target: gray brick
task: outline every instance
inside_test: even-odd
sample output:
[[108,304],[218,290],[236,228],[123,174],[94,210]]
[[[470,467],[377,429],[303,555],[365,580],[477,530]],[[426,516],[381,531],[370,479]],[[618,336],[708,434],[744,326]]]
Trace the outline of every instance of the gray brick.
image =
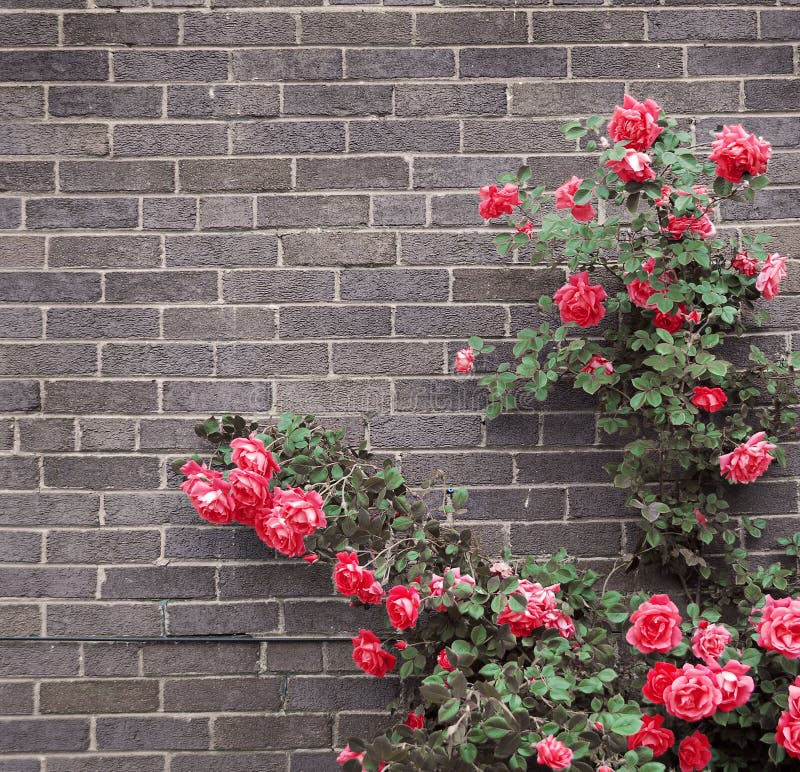
[[474,189],[473,198],[475,210],[479,201],[477,194],[477,188],[490,182],[504,170],[517,168],[520,164],[518,159],[504,157],[459,157],[455,158],[435,157],[419,157],[414,159],[414,187],[419,189],[444,188],[467,188]]
[[188,381],[165,381],[163,388],[163,407],[166,412],[177,412],[202,413],[222,411],[227,412],[239,412],[251,414],[270,410],[272,403],[272,393],[270,385],[261,381]]
[[117,272],[106,275],[106,300],[110,302],[146,303],[161,302],[183,302],[188,299],[197,302],[213,302],[217,300],[217,273],[213,271],[158,271],[144,272]]
[[10,344],[0,345],[0,375],[96,375],[96,347],[91,344],[54,344],[40,343],[38,344]]
[[349,266],[374,266],[395,264],[396,258],[395,235],[387,233],[374,233],[343,231],[339,232],[313,232],[286,234],[282,237],[284,264],[298,266],[312,265]]
[[740,74],[785,74],[793,72],[792,48],[788,46],[776,46],[764,47],[740,45],[736,46],[716,45],[718,46],[689,46],[688,51],[688,75],[719,75],[728,76]]
[[278,13],[258,14],[231,12],[227,13],[218,12],[213,14],[204,14],[187,13],[184,18],[184,44],[188,45],[265,46],[295,44],[295,20],[291,15]]
[[134,50],[116,52],[114,59],[114,73],[116,81],[146,81],[181,82],[203,80],[225,80],[227,76],[227,53],[223,51],[157,51]]
[[391,335],[391,309],[387,306],[356,306],[352,305],[342,306],[289,306],[280,308],[279,333],[280,338],[324,338],[334,336],[338,338],[362,338],[366,334],[370,337],[383,337]]
[[375,447],[390,448],[398,448],[473,447],[480,443],[481,431],[481,416],[444,416],[440,415],[424,416],[413,416],[379,416],[371,422],[371,442]]
[[226,272],[223,277],[223,294],[226,302],[243,303],[292,302],[333,300],[334,294],[334,274],[330,271],[268,270],[270,271],[236,271]]
[[132,451],[136,444],[136,429],[134,421],[129,419],[121,419],[116,417],[112,419],[94,418],[79,420],[80,450],[85,451]]
[[425,197],[420,195],[378,195],[373,198],[373,225],[424,225],[426,220],[426,206]]
[[788,109],[800,109],[800,80],[792,78],[790,79],[749,79],[744,81],[745,97],[745,104],[748,109],[763,111],[782,111]]
[[22,307],[0,308],[0,329],[4,329],[5,338],[38,338],[42,336],[42,318],[40,309]]
[[142,203],[142,224],[145,229],[174,230],[194,230],[197,217],[197,199],[190,197],[171,197],[169,198],[143,198]]
[[54,166],[51,162],[20,161],[0,162],[0,191],[6,192],[22,191],[27,192],[46,192],[54,190],[55,183]]
[[24,118],[38,118],[44,115],[44,99],[43,88],[36,86],[15,86],[13,87],[0,87],[0,112],[9,119]]
[[115,236],[58,236],[51,238],[49,248],[49,266],[64,268],[153,268],[161,266],[161,243],[159,238],[155,236],[113,235]]
[[49,88],[48,107],[50,115],[60,117],[86,116],[110,118],[160,118],[162,107],[162,96],[160,88],[144,86],[53,86]]
[[256,752],[250,753],[234,752],[228,753],[216,751],[212,754],[173,754],[171,761],[171,772],[195,772],[200,765],[206,772],[249,772],[256,768],[261,772],[285,772],[286,766],[286,754],[282,752]]
[[129,161],[125,162],[103,161],[89,161],[87,162],[67,162],[60,165],[59,174],[61,189],[66,192],[139,192],[143,193],[162,192],[171,192],[174,188],[174,164],[167,162],[151,162]]
[[164,763],[163,757],[154,755],[138,755],[127,758],[123,756],[115,755],[111,756],[93,753],[92,755],[84,754],[78,757],[70,756],[49,757],[47,761],[49,772],[162,772]]
[[761,14],[761,38],[768,40],[779,40],[796,41],[800,36],[800,10],[777,10],[775,11],[763,11]]
[[96,198],[92,199],[76,198],[42,198],[26,201],[26,222],[28,229],[47,228],[51,229],[62,228],[90,229],[115,228],[135,228],[138,223],[138,200],[131,198]]
[[165,155],[184,156],[197,154],[212,155],[225,153],[227,149],[227,139],[225,126],[220,124],[162,124],[158,125],[117,125],[114,129],[114,149],[116,154],[122,156],[148,156]]
[[164,710],[183,712],[212,711],[216,712],[263,711],[279,710],[281,706],[280,679],[273,677],[247,678],[237,677],[227,678],[193,678],[165,681],[164,690]]
[[153,680],[139,680],[125,679],[117,680],[64,681],[45,682],[41,683],[40,698],[41,712],[47,714],[144,712],[157,710],[159,705],[158,682]]
[[0,51],[0,80],[7,81],[103,81],[108,79],[108,52],[98,50],[84,51],[52,51]]
[[450,44],[462,45],[467,44],[518,43],[527,42],[527,19],[525,13],[515,12],[471,12],[455,13],[445,11],[441,12],[420,14],[417,18],[416,37],[417,42],[427,45]]
[[449,78],[455,76],[455,60],[454,51],[447,49],[413,49],[379,48],[370,46],[364,49],[349,49],[345,50],[347,76],[351,78],[364,79],[437,78]]
[[279,376],[288,372],[298,375],[311,374],[328,374],[328,361],[327,344],[280,344],[239,344],[219,346],[217,351],[218,359],[218,372],[220,376],[263,377]]
[[155,603],[108,603],[89,602],[85,603],[71,603],[47,604],[47,635],[60,637],[69,636],[83,637],[146,636],[161,634],[161,617],[159,605]]
[[[59,124],[41,125],[8,123],[0,127],[0,153],[4,155],[22,155],[97,156],[105,155],[108,147],[107,128],[103,126],[86,124],[82,125],[73,124],[67,125]],[[0,51],[0,63],[3,55]]]
[[[510,113],[517,115],[560,115],[606,113],[613,104],[621,104],[625,90],[623,83],[589,82],[570,83],[566,82],[560,83],[516,83],[511,85]],[[632,88],[632,93],[641,93]],[[673,111],[678,105],[672,105]]]
[[180,162],[179,167],[181,190],[185,192],[256,192],[291,189],[291,165],[289,159],[209,159],[207,160],[186,160]]
[[447,301],[449,293],[449,275],[445,270],[385,269],[375,269],[357,270],[345,270],[341,276],[341,296],[342,300],[409,301]]
[[459,58],[460,75],[467,78],[474,77],[496,77],[501,78],[524,77],[567,77],[567,57],[565,49],[553,47],[509,47],[500,48],[472,48],[461,50]]
[[135,414],[150,412],[156,410],[156,382],[118,381],[60,380],[45,382],[45,411],[52,413],[113,413]]
[[271,228],[316,227],[325,227],[366,225],[369,217],[369,197],[364,195],[273,195],[271,196],[259,196],[257,200],[257,226]]
[[591,43],[620,41],[631,42],[644,40],[644,14],[640,12],[621,13],[617,11],[579,12],[545,10],[532,12],[532,40],[536,43],[587,42]]
[[441,373],[443,366],[442,346],[438,343],[398,342],[381,342],[359,343],[333,343],[332,366],[333,372],[340,374],[366,375],[371,374],[411,375],[422,374]]
[[42,537],[41,533],[33,531],[20,531],[6,530],[4,534],[3,544],[0,548],[0,560],[4,562],[37,563],[41,560],[41,547]]
[[346,116],[361,115],[386,115],[392,112],[392,86],[334,85],[286,85],[284,89],[284,115],[295,115]]
[[422,306],[397,306],[395,328],[398,335],[418,337],[462,337],[465,330],[470,330],[473,334],[485,337],[503,336],[505,326],[505,313],[503,307],[485,305],[439,306],[426,305]]
[[209,345],[193,344],[162,344],[113,343],[103,346],[101,372],[105,376],[168,375],[178,376],[185,375],[211,375],[214,368],[212,349]]
[[157,309],[104,308],[52,308],[47,311],[47,326],[49,338],[139,338],[158,337],[159,323]]
[[122,14],[84,13],[78,14],[65,14],[63,18],[64,44],[69,45],[158,45],[178,44],[178,18],[176,14],[156,13],[139,14],[135,13]]
[[166,750],[207,749],[209,745],[209,727],[207,718],[190,718],[166,716],[128,716],[124,717],[98,717],[96,728],[97,746],[99,750],[145,750],[162,749]]
[[233,77],[238,80],[251,81],[265,80],[277,82],[315,80],[334,80],[340,78],[342,73],[341,52],[335,49],[254,49],[256,50],[236,51],[232,52]]
[[299,190],[385,188],[407,188],[409,177],[408,162],[402,157],[384,157],[297,159],[297,180],[296,185]]
[[385,44],[391,45],[411,43],[412,15],[405,12],[380,12],[355,11],[336,13],[301,13],[301,43],[307,45],[328,45],[369,46]]
[[[0,698],[4,707],[4,715],[24,715],[33,713],[33,684],[24,682],[13,681],[0,683]],[[38,761],[37,763],[37,772],[38,772]]]
[[682,49],[678,47],[633,47],[629,48],[611,47],[593,47],[588,46],[573,48],[572,59],[572,71],[574,76],[580,78],[624,78],[630,73],[635,73],[640,78],[660,78],[681,77],[683,69]]
[[272,338],[275,333],[275,314],[271,309],[253,308],[234,308],[230,307],[220,308],[170,308],[164,309],[163,325],[165,338],[172,339],[214,340],[233,340],[250,337],[254,332],[259,339]]
[[157,458],[141,456],[80,457],[76,456],[49,456],[44,459],[44,483],[47,487],[58,488],[116,489],[123,488],[141,488],[158,487],[160,481],[159,462]]
[[169,117],[192,118],[221,118],[276,117],[279,112],[279,94],[278,87],[273,85],[241,86],[216,85],[210,86],[187,86],[169,86],[167,113]]
[[[278,603],[271,601],[254,601],[250,602],[231,602],[224,604],[189,602],[170,603],[167,608],[167,624],[170,635],[208,635],[253,634],[272,632],[277,631],[279,623]],[[221,746],[218,735],[217,746]]]
[[460,144],[460,133],[458,121],[420,121],[390,120],[378,122],[354,122],[350,124],[350,150],[354,152],[457,152]]
[[278,241],[276,236],[268,234],[220,235],[170,236],[166,238],[165,248],[167,265],[171,267],[193,267],[273,265],[277,262]]
[[314,122],[301,122],[272,123],[254,122],[238,123],[234,125],[233,140],[234,153],[254,154],[271,153],[315,153],[343,151],[345,147],[344,124],[339,122],[313,121]]
[[276,404],[279,411],[297,411],[307,410],[314,413],[330,413],[361,414],[367,412],[384,413],[388,411],[390,400],[388,381],[375,380],[303,381],[282,381],[277,384]]
[[130,568],[110,568],[105,570],[105,577],[100,586],[101,597],[105,599],[169,599],[212,598],[216,595],[215,582],[215,569],[211,567],[167,566],[155,567],[149,566]]
[[44,751],[86,751],[89,746],[89,719],[49,719],[0,719],[0,752],[9,753],[20,753],[29,752],[40,753]]

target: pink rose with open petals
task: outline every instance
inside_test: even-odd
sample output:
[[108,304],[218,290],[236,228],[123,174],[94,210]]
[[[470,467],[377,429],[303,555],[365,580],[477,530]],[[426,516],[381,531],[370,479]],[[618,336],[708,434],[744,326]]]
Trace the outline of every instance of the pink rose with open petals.
[[753,678],[747,674],[751,667],[736,660],[730,660],[722,668],[714,661],[709,662],[711,669],[714,673],[722,696],[718,709],[723,712],[729,712],[747,703],[754,689],[755,685]]
[[600,371],[607,375],[614,374],[614,367],[611,361],[598,354],[594,354],[590,359],[588,363],[582,368],[580,372],[594,374]]
[[627,147],[642,151],[652,146],[664,129],[657,123],[661,108],[655,100],[649,99],[640,104],[633,96],[625,94],[622,106],[617,106],[608,125],[608,134],[614,142],[627,141]]
[[606,162],[606,166],[612,170],[623,182],[645,182],[656,178],[655,171],[650,167],[651,161],[651,157],[643,152],[628,148],[624,157],[620,160],[610,160]]
[[563,323],[575,322],[581,327],[588,327],[596,325],[605,316],[606,310],[602,303],[608,295],[601,285],[590,285],[588,271],[569,276],[568,283],[555,292],[554,300],[559,309]]
[[562,742],[553,735],[547,735],[544,739],[537,743],[536,747],[537,751],[537,763],[541,765],[550,767],[553,770],[561,770],[566,769],[571,765],[574,753]]
[[723,697],[714,674],[709,668],[703,665],[696,666],[686,663],[681,669],[675,679],[664,689],[663,696],[665,709],[671,715],[689,721],[696,721],[713,715],[718,709]]
[[570,209],[573,217],[580,222],[587,222],[592,220],[596,215],[596,211],[590,203],[579,205],[575,204],[574,197],[583,179],[573,175],[570,179],[557,188],[555,192],[555,204],[557,210]]
[[732,640],[731,633],[723,626],[711,624],[706,620],[701,620],[692,638],[692,651],[696,657],[704,660],[707,664],[718,659]]
[[765,604],[761,610],[761,618],[755,627],[759,634],[758,645],[767,650],[775,651],[789,659],[800,659],[800,599],[784,598],[776,600],[767,594]]
[[454,367],[455,371],[461,373],[471,373],[474,367],[475,351],[470,345],[461,349],[456,353]]
[[264,442],[253,433],[247,438],[237,438],[231,441],[230,445],[233,450],[231,459],[240,469],[255,472],[270,480],[275,473],[280,472],[280,467],[270,452],[266,450]]
[[796,716],[785,710],[781,715],[778,722],[775,735],[777,744],[784,748],[787,754],[792,758],[800,759],[800,716]]
[[775,253],[768,256],[766,260],[762,266],[756,282],[756,289],[760,292],[765,300],[771,300],[779,293],[780,283],[787,274],[785,264],[788,258]]
[[677,607],[666,594],[656,594],[642,604],[631,615],[630,620],[632,624],[626,635],[626,641],[643,653],[659,652],[667,653],[681,642],[681,617]]
[[420,599],[419,593],[415,586],[408,587],[398,584],[389,591],[386,601],[386,609],[391,623],[395,628],[400,630],[415,627],[419,615]]
[[506,214],[512,214],[514,207],[520,205],[519,192],[518,186],[508,183],[501,188],[494,185],[480,187],[479,194],[481,201],[479,208],[479,214],[485,219],[494,219]]
[[755,258],[750,256],[747,251],[740,251],[732,261],[732,267],[745,276],[750,277],[757,275],[760,270],[760,266],[759,261]]
[[712,151],[709,156],[710,160],[717,164],[716,175],[733,183],[740,183],[744,173],[754,176],[760,175],[766,172],[771,154],[771,144],[761,138],[748,133],[741,125],[723,126],[721,131],[714,134],[717,138],[712,144]]
[[240,469],[233,469],[228,476],[231,489],[231,494],[236,505],[235,519],[244,524],[253,525],[257,516],[272,508],[272,495],[269,489],[269,484],[267,479],[259,473]]
[[739,445],[732,452],[719,456],[720,469],[723,477],[734,483],[749,484],[763,475],[774,460],[769,451],[773,450],[778,446],[765,440],[766,434],[762,431],[753,435],[744,443]]
[[678,751],[679,761],[681,772],[701,772],[706,769],[712,757],[711,746],[707,736],[701,732],[695,731],[692,735],[688,736],[681,741]]

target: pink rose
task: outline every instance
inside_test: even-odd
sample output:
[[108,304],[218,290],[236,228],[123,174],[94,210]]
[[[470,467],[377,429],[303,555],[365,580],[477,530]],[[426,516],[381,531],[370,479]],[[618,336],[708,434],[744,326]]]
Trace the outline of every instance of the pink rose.
[[602,370],[607,375],[614,373],[614,368],[612,362],[598,354],[594,354],[590,359],[588,363],[579,372],[595,374],[598,370]]
[[681,772],[701,772],[706,769],[712,757],[711,746],[707,736],[699,731],[695,731],[692,735],[686,737],[680,742],[678,753]]
[[774,459],[768,452],[778,447],[765,439],[765,432],[761,431],[753,435],[744,443],[739,445],[731,452],[719,457],[720,468],[722,476],[732,482],[746,484],[753,482],[764,474]]
[[564,323],[575,322],[581,327],[588,327],[596,325],[605,316],[606,310],[602,303],[608,295],[601,285],[590,285],[588,272],[584,272],[570,276],[568,282],[555,292],[554,299],[559,308],[561,318]]
[[606,162],[606,166],[619,177],[622,182],[645,182],[655,178],[656,174],[650,166],[651,160],[650,156],[642,152],[628,148],[623,159],[619,160],[610,160]]
[[285,489],[276,488],[273,492],[272,514],[285,518],[297,532],[304,536],[312,534],[318,529],[326,527],[327,523],[326,518],[322,509],[323,503],[322,499],[316,491],[310,490],[305,491],[301,488]]
[[571,765],[573,758],[573,752],[553,735],[547,735],[544,739],[537,743],[536,747],[537,751],[537,764],[547,766],[554,770],[561,770],[566,769]]
[[753,257],[751,257],[747,251],[740,251],[732,261],[732,267],[745,276],[750,277],[757,275],[760,269],[760,265],[757,259]]
[[715,674],[718,687],[722,696],[718,709],[723,712],[729,712],[747,703],[755,687],[753,678],[746,675],[751,668],[736,660],[729,660],[722,669],[714,660],[710,662],[711,669]]
[[442,649],[437,656],[437,664],[445,670],[449,672],[455,669],[453,665],[450,662],[447,656],[446,649]]
[[468,346],[458,351],[455,356],[455,361],[454,368],[456,372],[463,373],[468,373],[472,372],[474,365],[475,353],[473,347]]
[[639,731],[632,735],[628,736],[628,749],[631,750],[645,746],[652,749],[654,757],[658,757],[667,751],[674,744],[675,738],[672,731],[662,727],[664,720],[662,715],[651,716],[646,714],[642,716],[642,725]]
[[682,620],[677,607],[666,594],[658,594],[652,596],[649,601],[645,601],[631,615],[630,620],[632,624],[627,633],[626,641],[643,653],[659,652],[667,653],[681,642],[681,634],[680,625]]
[[615,142],[627,141],[627,147],[642,151],[652,146],[664,129],[657,124],[661,108],[654,100],[648,99],[643,103],[638,102],[635,98],[625,94],[622,106],[617,106],[608,125],[608,132],[611,139]]
[[664,704],[663,692],[674,680],[680,672],[674,665],[666,662],[657,662],[655,665],[648,673],[646,682],[642,689],[643,696],[651,702],[655,704]]
[[[220,473],[194,464],[201,470],[191,474],[181,485],[181,490],[187,493],[193,506],[201,517],[215,524],[226,524],[232,522],[235,516],[236,505],[230,493],[230,484],[223,479]],[[186,469],[188,465],[184,465],[181,470]]]
[[706,239],[710,238],[716,234],[716,227],[707,215],[702,215],[701,217],[685,216],[677,217],[673,214],[669,214],[667,227],[662,230],[673,240],[677,240],[685,236],[687,232],[698,236],[702,239]]
[[371,630],[361,629],[358,636],[352,639],[353,645],[353,660],[358,667],[368,674],[381,678],[393,669],[396,663],[396,658],[382,648],[380,640]]
[[711,413],[716,412],[724,407],[727,402],[727,396],[723,390],[717,387],[710,388],[702,386],[698,386],[693,388],[693,396],[690,401],[699,408]]
[[692,638],[692,651],[697,658],[702,659],[708,664],[718,659],[732,640],[731,633],[723,626],[711,624],[706,620],[701,620]]
[[780,283],[787,274],[785,264],[788,259],[787,257],[781,256],[777,253],[770,254],[764,263],[761,267],[755,286],[765,300],[771,300],[779,293]]
[[273,456],[264,446],[264,442],[253,433],[247,438],[237,438],[231,441],[230,445],[233,450],[231,459],[240,469],[255,472],[270,480],[274,474],[280,472],[280,468]]
[[800,599],[784,598],[777,600],[767,594],[765,604],[761,610],[761,618],[756,627],[759,637],[757,644],[767,650],[775,651],[789,659],[800,659]]
[[503,215],[513,213],[513,208],[521,203],[519,198],[517,185],[507,183],[500,189],[495,185],[480,187],[479,194],[481,201],[479,208],[479,213],[485,220],[494,219]]
[[415,627],[419,615],[420,599],[419,593],[415,586],[408,587],[398,584],[389,591],[386,602],[386,609],[391,623],[395,628],[400,630]]
[[696,721],[713,715],[717,710],[722,700],[722,693],[718,686],[713,672],[707,666],[685,664],[671,684],[664,689],[663,696],[665,709],[669,714],[688,721]]
[[272,495],[269,489],[268,480],[260,474],[251,471],[235,469],[229,473],[229,481],[231,488],[231,494],[236,505],[235,519],[244,524],[253,525],[257,517],[272,508]]
[[717,138],[712,144],[712,151],[708,158],[717,164],[716,175],[733,183],[740,183],[744,173],[755,177],[766,172],[771,154],[771,147],[770,143],[749,133],[740,125],[723,126],[722,131],[715,134]]
[[787,710],[781,714],[778,722],[775,735],[777,744],[784,748],[786,752],[790,757],[800,759],[800,717],[792,715]]
[[574,201],[574,197],[580,185],[584,180],[576,176],[572,176],[569,180],[562,184],[555,192],[555,202],[557,210],[570,209],[573,217],[580,222],[587,222],[592,220],[596,215],[596,211],[591,204],[576,205]]

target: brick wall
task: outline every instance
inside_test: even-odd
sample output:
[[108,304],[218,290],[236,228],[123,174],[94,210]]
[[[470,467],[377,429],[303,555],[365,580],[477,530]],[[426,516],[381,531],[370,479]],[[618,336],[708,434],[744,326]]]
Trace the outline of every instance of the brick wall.
[[[473,379],[449,375],[451,356],[470,332],[500,339],[527,323],[535,297],[560,285],[564,273],[499,259],[477,215],[475,187],[526,160],[551,188],[593,161],[557,131],[569,116],[609,111],[626,91],[658,99],[703,137],[722,120],[740,119],[776,145],[771,176],[776,184],[751,210],[733,204],[723,214],[731,227],[769,227],[783,252],[799,256],[800,110],[799,0],[522,0],[513,11],[492,0],[385,0],[384,4],[307,0],[89,0],[0,0],[0,411],[0,587],[0,633],[10,637],[64,637],[69,641],[0,641],[0,772],[237,772],[329,769],[332,746],[373,727],[394,685],[353,677],[349,643],[336,639],[366,619],[332,598],[324,571],[274,560],[248,532],[201,525],[176,491],[169,461],[195,448],[194,419],[229,408],[260,418],[284,410],[315,411],[359,434],[367,427],[373,447],[396,454],[410,479],[419,483],[436,466],[473,485],[471,519],[490,547],[542,552],[564,545],[582,558],[607,558],[630,541],[631,528],[601,469],[611,451],[596,446],[591,403],[566,390],[534,412],[482,424],[482,396]],[[797,454],[789,468],[738,498],[737,509],[771,515],[765,546],[796,516]],[[759,335],[772,351],[798,347],[795,297],[772,302],[773,322]],[[318,638],[316,642],[90,642],[93,637],[223,636],[237,633]],[[789,292],[800,289],[794,270]]]

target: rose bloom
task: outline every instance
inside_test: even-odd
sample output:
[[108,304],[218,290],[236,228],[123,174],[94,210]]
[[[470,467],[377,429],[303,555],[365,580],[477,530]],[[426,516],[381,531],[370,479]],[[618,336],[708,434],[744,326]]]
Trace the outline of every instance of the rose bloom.
[[711,661],[716,661],[730,643],[732,639],[731,633],[723,626],[711,624],[706,620],[701,620],[691,640],[693,654],[698,658],[704,660],[707,664]]
[[777,744],[784,748],[786,752],[790,757],[800,759],[800,716],[793,715],[785,710],[781,715],[778,722],[775,735]]
[[236,504],[235,519],[244,524],[253,525],[256,518],[265,512],[269,511],[273,503],[273,498],[266,478],[258,473],[234,468],[229,475],[229,481],[231,488],[231,495]]
[[574,201],[574,197],[583,179],[573,175],[570,179],[561,185],[555,192],[555,204],[557,210],[570,209],[572,215],[577,221],[584,222],[591,221],[596,215],[596,211],[591,204],[576,205]]
[[481,200],[479,207],[479,212],[482,218],[487,219],[493,219],[501,216],[505,214],[512,214],[514,206],[520,205],[520,201],[518,193],[518,186],[508,183],[500,189],[495,185],[484,186],[480,188],[479,193]]
[[614,142],[627,141],[627,147],[642,151],[652,146],[664,129],[657,124],[661,108],[654,100],[648,99],[641,103],[632,96],[625,94],[622,106],[617,106],[608,125],[608,134]]
[[723,477],[734,483],[750,484],[764,474],[774,459],[768,452],[778,447],[765,439],[765,432],[761,431],[753,435],[744,443],[739,445],[732,452],[719,456],[720,469]]
[[759,273],[760,267],[758,260],[750,256],[747,251],[742,251],[737,253],[736,257],[732,261],[732,267],[745,276],[750,277],[757,275]]
[[747,132],[741,125],[723,126],[721,131],[715,134],[717,138],[712,144],[712,151],[709,155],[709,159],[717,164],[716,172],[717,176],[734,183],[740,183],[744,173],[754,176],[766,173],[771,153],[771,147],[770,143]]
[[710,413],[716,412],[723,408],[727,401],[727,396],[721,388],[715,387],[711,388],[703,386],[698,386],[693,388],[693,395],[691,399],[692,404]]
[[769,255],[764,263],[761,267],[755,286],[765,300],[771,300],[779,293],[780,283],[787,274],[785,264],[788,258],[775,253]]
[[658,594],[652,596],[649,601],[642,603],[631,615],[630,620],[632,624],[626,635],[626,641],[643,653],[659,652],[667,653],[681,642],[681,634],[680,625],[682,620],[677,607],[666,594]]
[[608,295],[601,285],[590,285],[588,271],[569,276],[569,282],[556,291],[553,299],[559,308],[561,318],[564,323],[575,322],[582,328],[596,325],[605,316],[606,310],[602,303]]
[[655,665],[648,673],[646,682],[642,689],[643,696],[651,702],[655,704],[664,704],[663,691],[671,684],[680,672],[675,666],[670,663],[664,662],[657,662]]
[[392,626],[400,630],[415,627],[419,613],[420,599],[419,593],[416,587],[406,587],[398,584],[389,591],[386,602],[386,609]]
[[716,234],[716,227],[707,215],[703,215],[699,217],[687,216],[677,217],[672,214],[668,215],[668,226],[662,230],[673,240],[677,240],[683,237],[688,233],[697,235],[702,239],[706,239],[710,238]]
[[445,670],[449,672],[455,669],[453,665],[450,662],[447,656],[446,649],[442,649],[437,656],[437,664]]
[[612,362],[598,354],[594,354],[590,359],[588,363],[579,372],[595,374],[599,370],[603,370],[605,375],[609,375],[614,372],[614,368]]
[[750,667],[736,660],[730,660],[721,669],[716,661],[709,664],[715,675],[722,697],[718,709],[723,712],[729,712],[747,703],[754,689],[755,685],[753,678],[747,675]]
[[639,731],[632,735],[628,736],[628,749],[632,750],[644,746],[652,748],[654,758],[662,755],[674,744],[675,738],[672,731],[662,727],[664,720],[662,715],[651,716],[644,713],[642,717],[642,726]]
[[353,552],[343,552],[337,552],[337,563],[334,568],[333,574],[333,578],[338,592],[347,597],[351,597],[356,594],[365,582],[365,573],[370,573],[369,580],[372,581],[372,574],[359,565],[358,555]]
[[682,328],[685,318],[684,308],[680,308],[674,313],[656,311],[654,316],[653,323],[656,328],[664,329],[672,335]]
[[322,499],[316,491],[311,490],[305,491],[301,488],[285,489],[276,488],[273,492],[273,514],[284,517],[300,535],[309,535],[321,528],[326,527],[327,523],[326,518],[322,509],[323,503]]
[[760,636],[756,644],[767,650],[775,651],[789,659],[800,659],[800,599],[784,598],[776,600],[767,594],[765,604],[761,611],[761,618],[755,627]]
[[628,148],[625,157],[620,160],[610,160],[606,162],[606,166],[610,168],[620,179],[621,181],[626,183],[631,181],[644,182],[655,178],[656,174],[650,166],[651,160],[650,156],[644,153]]
[[425,729],[425,716],[410,710],[405,721],[404,724],[412,729]]
[[360,629],[358,637],[352,639],[353,645],[353,660],[358,667],[368,674],[381,678],[393,669],[397,659],[382,648],[380,640],[371,630]]
[[474,365],[475,353],[473,347],[468,346],[456,352],[454,368],[456,372],[463,373],[468,373],[472,372]]
[[257,437],[255,433],[251,433],[248,438],[237,438],[231,441],[230,445],[233,450],[231,460],[241,469],[255,472],[270,480],[274,474],[281,471],[271,452],[267,451],[262,440]]
[[536,744],[537,754],[537,764],[547,766],[554,770],[561,770],[566,769],[571,765],[573,757],[573,752],[564,743],[560,741],[553,735],[549,735]]
[[712,757],[711,746],[707,736],[699,731],[695,731],[692,735],[688,736],[681,741],[678,751],[679,761],[681,772],[701,772],[706,769]]
[[664,689],[663,696],[665,709],[669,714],[688,721],[696,721],[713,715],[717,710],[722,700],[722,693],[718,686],[713,672],[707,666],[685,664],[671,684]]

